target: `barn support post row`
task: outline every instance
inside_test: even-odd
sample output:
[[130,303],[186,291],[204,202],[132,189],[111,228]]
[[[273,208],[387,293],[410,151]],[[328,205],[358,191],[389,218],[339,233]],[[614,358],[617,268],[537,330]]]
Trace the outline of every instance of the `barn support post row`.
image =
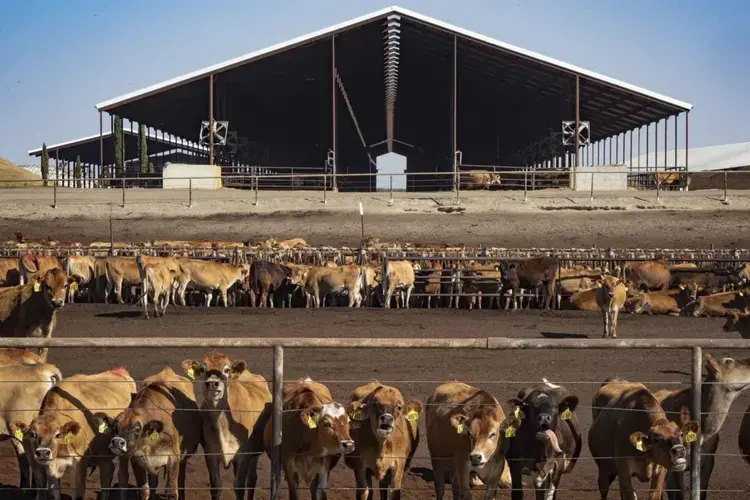
[[[331,161],[332,183],[332,188],[337,191],[337,179],[336,172],[338,147],[337,140],[337,87],[336,76],[337,72],[336,61],[336,38],[334,34],[331,38],[331,101],[332,123],[332,154]],[[326,182],[324,179],[324,192],[326,188]]]
[[214,75],[213,73],[209,75],[209,165],[214,165],[214,96]]

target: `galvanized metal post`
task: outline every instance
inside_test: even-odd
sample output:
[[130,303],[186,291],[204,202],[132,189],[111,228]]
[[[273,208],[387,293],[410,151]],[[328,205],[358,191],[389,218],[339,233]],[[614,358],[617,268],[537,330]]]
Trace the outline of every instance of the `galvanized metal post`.
[[103,167],[104,163],[104,152],[103,129],[103,113],[100,109],[99,114],[99,133],[100,153],[99,176],[100,178]]
[[337,164],[337,96],[337,90],[336,75],[337,71],[336,66],[336,56],[335,35],[333,35],[331,39],[331,54],[332,58],[331,69],[332,77],[331,75],[332,98],[331,104],[332,106],[332,144],[333,158],[331,167],[333,176],[332,185],[333,189],[337,190],[337,180],[336,176]]
[[657,173],[658,171],[658,144],[659,146],[658,137],[659,121],[658,119],[655,123],[655,127],[654,129],[655,133],[654,144],[654,159],[655,157],[654,165],[654,169]]
[[667,164],[668,150],[667,152],[668,144],[668,126],[669,118],[667,117],[664,121],[664,166],[665,172],[667,169]]
[[619,160],[619,134],[615,136],[615,160],[614,164],[618,164]]
[[580,139],[579,135],[580,123],[580,76],[576,74],[575,83],[575,167],[580,167]]
[[394,204],[393,191],[393,175],[391,174],[389,175],[390,189],[390,196],[389,205],[393,205]]
[[[692,347],[692,419],[700,424],[702,420],[701,410],[702,394],[702,347]],[[700,487],[701,489],[700,473],[701,451],[700,440],[692,444],[691,449],[691,500],[700,500]]]
[[591,173],[590,198],[590,203],[593,203],[594,199],[594,182],[595,176],[593,170]]
[[209,78],[209,165],[214,165],[214,75],[210,73]]
[[639,127],[638,130],[637,151],[637,164],[638,170],[640,173],[641,163],[641,137],[642,127]]
[[327,202],[327,176],[324,172],[323,178],[324,182],[323,183],[323,203],[326,204]]
[[57,206],[57,179],[54,179],[53,182],[53,208],[56,208]]
[[524,203],[528,201],[527,193],[528,195],[528,165],[524,170]]
[[273,346],[273,379],[272,384],[273,388],[272,407],[272,433],[271,466],[272,470],[271,477],[271,500],[277,500],[279,491],[281,484],[281,476],[282,466],[281,462],[282,426],[283,391],[284,359],[284,352],[282,346]]
[[689,151],[689,110],[685,114],[685,171],[689,171],[688,153]]
[[121,180],[122,194],[122,206],[124,209],[125,205],[125,178],[122,178]]
[[630,133],[630,153],[629,151],[630,157],[629,164],[629,168],[632,172],[633,148],[633,130],[631,130]]
[[727,191],[728,187],[728,172],[724,170],[723,183],[723,187],[724,191],[723,202],[726,203],[728,202],[728,195]]
[[258,198],[259,192],[258,194],[259,188],[259,180],[257,172],[257,167],[253,167],[253,173],[255,184],[254,182],[255,190],[255,197],[254,206],[258,206],[259,202]]
[[188,206],[189,208],[192,207],[192,177],[190,177],[189,180],[189,202]]
[[676,113],[674,116],[674,166],[677,171],[678,165],[678,154],[677,156],[678,148],[678,116]]
[[645,169],[647,173],[649,170],[649,148],[650,136],[649,138],[650,130],[650,124],[646,124],[646,134],[645,155]]
[[[457,153],[457,98],[458,100],[457,87],[457,36],[454,34],[453,41],[453,63],[452,96],[452,141],[453,163],[454,189],[458,192],[459,186],[458,169],[456,151]],[[458,193],[456,196],[456,203],[458,203]]]
[[656,201],[660,203],[660,188],[661,180],[659,176],[658,169],[659,168],[655,166],[655,172],[654,172],[656,187]]

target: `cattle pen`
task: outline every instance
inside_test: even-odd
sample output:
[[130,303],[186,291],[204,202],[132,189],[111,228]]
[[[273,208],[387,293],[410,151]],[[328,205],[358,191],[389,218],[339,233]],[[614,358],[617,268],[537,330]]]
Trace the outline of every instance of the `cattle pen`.
[[[0,339],[0,347],[19,347],[30,348],[47,347],[53,350],[84,349],[110,349],[131,348],[140,350],[196,348],[211,349],[273,349],[271,375],[268,380],[272,385],[273,403],[273,418],[279,422],[282,412],[280,393],[285,380],[284,349],[343,349],[345,353],[351,350],[411,349],[482,351],[498,352],[503,351],[592,350],[691,350],[691,373],[692,406],[690,410],[694,418],[701,413],[701,391],[706,384],[701,377],[704,349],[750,349],[750,340],[714,339],[684,339],[662,338],[614,340],[594,339],[524,339],[504,337],[446,338],[322,338],[268,337],[201,338],[175,337],[148,338],[121,337],[109,338]],[[274,424],[270,493],[272,499],[279,498],[281,491],[281,470],[278,455],[282,436],[279,428]],[[691,498],[695,500],[700,498],[698,490],[701,455],[698,446],[692,446],[691,484],[696,486],[691,489]],[[717,488],[707,490],[714,496],[726,490]],[[567,489],[563,486],[561,491],[593,491],[589,489]],[[330,490],[349,491],[353,488],[340,488],[331,486]]]

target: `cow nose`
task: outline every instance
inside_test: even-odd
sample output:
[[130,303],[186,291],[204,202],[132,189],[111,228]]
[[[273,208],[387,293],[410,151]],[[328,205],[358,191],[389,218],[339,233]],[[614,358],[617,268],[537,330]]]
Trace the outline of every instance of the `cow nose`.
[[207,381],[206,382],[206,389],[210,391],[219,391],[219,381],[215,380],[209,380]]
[[355,444],[354,441],[350,440],[342,440],[341,443],[341,449],[344,454],[347,454],[353,452],[355,448]]
[[541,429],[544,430],[549,430],[551,426],[552,420],[551,416],[548,414],[540,414],[538,418],[538,423]]
[[686,456],[686,450],[684,446],[682,445],[676,445],[671,448],[670,453],[673,459],[674,458],[685,458]]
[[64,306],[64,300],[62,299],[54,299],[51,301],[53,306],[56,308],[60,308]]
[[123,451],[127,450],[126,449],[126,440],[120,437],[115,437],[111,439],[110,444],[110,448],[114,450]]
[[471,464],[474,465],[481,465],[483,460],[483,457],[481,453],[473,452],[469,455],[469,456]]
[[51,455],[51,450],[47,448],[37,448],[34,454],[36,459],[41,460],[46,460],[50,459]]
[[380,425],[383,426],[392,426],[394,421],[394,418],[392,414],[386,413],[387,414],[383,414],[379,417]]

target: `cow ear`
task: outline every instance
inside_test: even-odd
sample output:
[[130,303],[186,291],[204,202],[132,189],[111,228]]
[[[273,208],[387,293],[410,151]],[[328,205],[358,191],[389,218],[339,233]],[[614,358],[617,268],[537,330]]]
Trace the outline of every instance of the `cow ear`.
[[303,424],[310,429],[316,429],[319,421],[321,408],[308,408],[300,412],[300,418]]
[[451,416],[451,423],[457,433],[462,434],[468,434],[468,426],[467,424],[468,420],[468,416],[462,413],[456,413]]
[[649,437],[645,434],[641,432],[633,432],[629,438],[631,443],[638,451],[645,452],[649,450],[651,446]]
[[114,428],[115,424],[115,419],[111,418],[106,414],[102,412],[98,412],[94,414],[94,419],[95,429],[98,434],[104,434],[108,432]]
[[243,372],[247,370],[247,363],[243,360],[235,360],[232,364],[230,368],[230,378],[235,379],[239,377]]
[[203,369],[201,363],[193,360],[184,360],[181,365],[188,378],[192,380],[201,376]]
[[567,410],[571,412],[575,411],[576,408],[579,403],[579,398],[574,395],[570,395],[565,398],[559,405],[558,410],[561,415]]
[[500,426],[500,436],[505,438],[506,440],[515,437],[516,434],[521,425],[521,420],[515,416],[511,415],[502,422]]
[[23,442],[23,438],[28,429],[27,425],[23,422],[16,422],[10,426],[11,435],[18,441]]
[[700,433],[700,427],[697,421],[690,420],[686,422],[682,425],[682,431],[684,436],[685,442],[689,444],[697,441],[698,437]]
[[[517,398],[512,398],[507,401],[509,405],[515,408],[516,407],[523,407],[527,405],[521,397],[515,397]],[[525,390],[519,391],[519,395],[525,392]]]
[[420,400],[411,400],[405,403],[404,410],[404,414],[407,420],[412,421],[417,421],[423,412],[423,406]]
[[713,373],[713,374],[718,373],[719,369],[719,366],[717,360],[710,354],[706,354],[706,363],[705,365],[708,372]]
[[64,436],[70,433],[74,436],[80,432],[81,428],[80,424],[73,421],[69,421],[61,428],[61,432]]

